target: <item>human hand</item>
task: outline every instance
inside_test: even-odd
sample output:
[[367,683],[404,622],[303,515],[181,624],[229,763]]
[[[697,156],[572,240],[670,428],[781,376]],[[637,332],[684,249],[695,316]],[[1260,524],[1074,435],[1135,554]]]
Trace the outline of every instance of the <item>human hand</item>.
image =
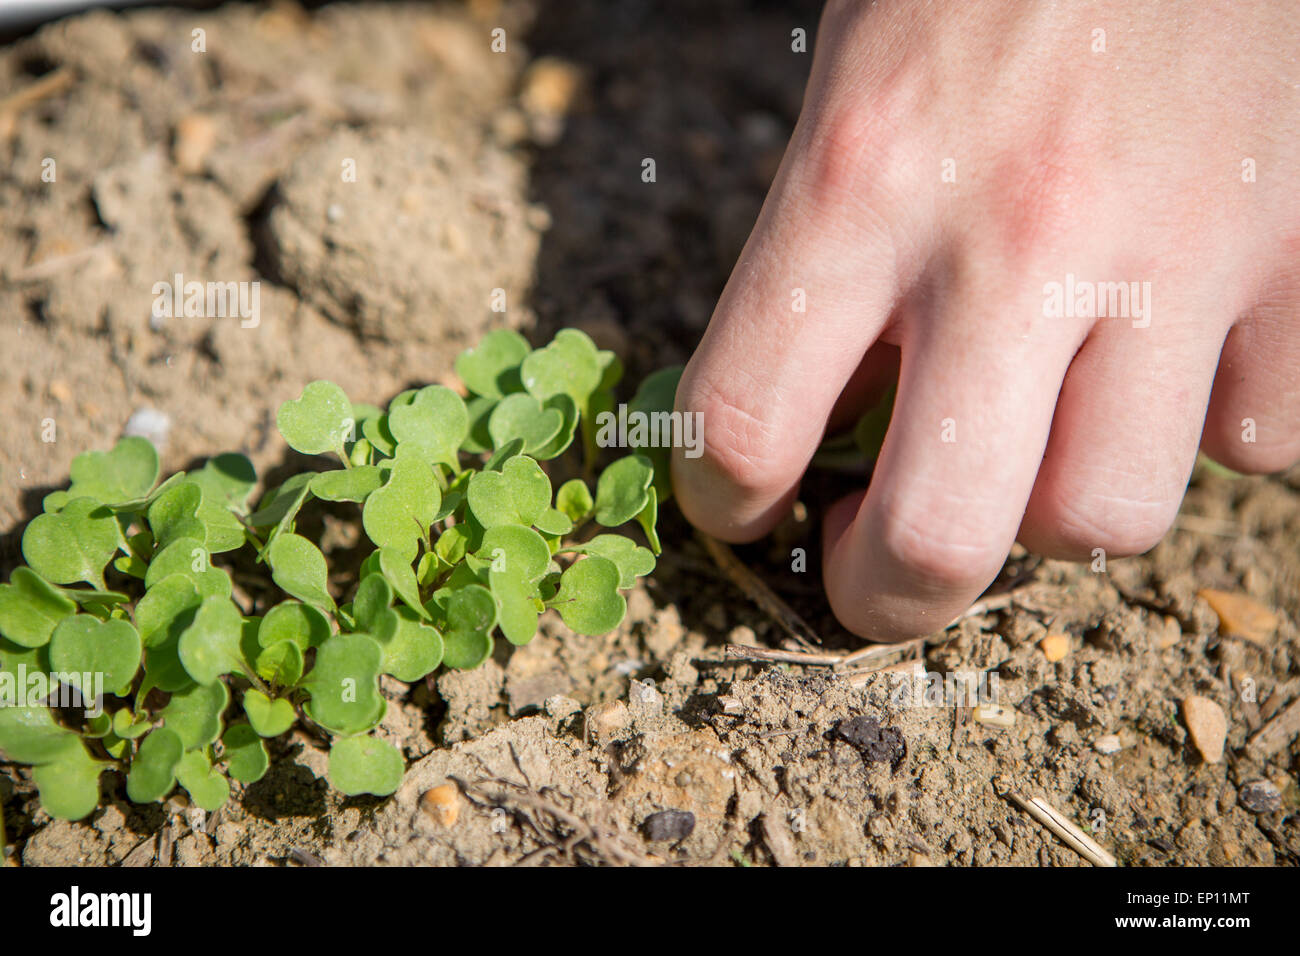
[[840,622],[858,634],[885,641],[941,629],[995,578],[1014,540],[1042,554],[1081,560],[1100,548],[1110,557],[1147,551],[1172,524],[1199,447],[1230,468],[1250,472],[1276,471],[1300,459],[1300,18],[1295,4],[1042,3],[1026,0],[939,5],[912,0],[870,4],[832,1],[824,13],[804,108],[766,203],[677,393],[678,409],[703,413],[704,457],[674,456],[674,483],[683,513],[706,532],[732,542],[760,537],[785,514],[828,422],[850,420],[898,369],[898,391],[892,421],[868,491],[838,502],[825,517],[823,571],[828,598]]

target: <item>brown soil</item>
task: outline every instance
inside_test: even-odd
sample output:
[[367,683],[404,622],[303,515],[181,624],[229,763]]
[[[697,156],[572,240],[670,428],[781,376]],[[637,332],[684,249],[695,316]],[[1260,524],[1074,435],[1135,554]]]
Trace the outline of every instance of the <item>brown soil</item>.
[[[626,356],[631,379],[688,355],[755,215],[797,113],[809,57],[790,52],[790,30],[816,27],[813,5],[572,2],[542,9],[478,0],[466,6],[333,5],[310,13],[291,5],[85,15],[49,26],[0,50],[0,90],[18,90],[61,68],[73,83],[0,124],[0,313],[8,359],[0,390],[7,439],[0,448],[0,519],[8,571],[22,527],[80,450],[108,446],[141,408],[166,414],[165,466],[174,469],[221,450],[245,450],[265,474],[287,465],[273,410],[313,378],[333,378],[358,399],[381,403],[410,383],[446,380],[456,349],[501,322],[539,336],[575,324]],[[1110,563],[1105,573],[1017,554],[993,591],[1018,590],[1013,608],[968,618],[924,652],[927,670],[993,672],[1011,727],[982,723],[968,706],[907,706],[898,676],[878,674],[862,687],[814,668],[724,660],[727,641],[779,647],[784,634],[728,582],[675,514],[665,516],[665,554],[655,574],[630,595],[628,620],[608,638],[576,637],[550,617],[529,647],[503,648],[479,671],[443,673],[428,686],[384,685],[391,704],[381,732],[403,747],[412,765],[402,789],[388,800],[342,798],[325,784],[322,742],[302,732],[279,744],[271,773],[210,816],[175,796],[159,807],[127,804],[120,779],[106,778],[107,806],[79,824],[52,822],[38,808],[25,769],[0,769],[0,796],[14,853],[25,865],[90,864],[591,863],[1081,865],[1084,861],[1009,801],[1009,792],[1045,797],[1126,865],[1300,863],[1300,745],[1293,739],[1266,756],[1246,741],[1300,695],[1300,471],[1284,478],[1232,480],[1198,472],[1178,527],[1148,556]],[[789,570],[792,547],[816,556],[815,515],[740,553],[834,647],[852,646],[825,610],[814,561],[805,575]],[[261,323],[179,318],[150,322],[151,287],[180,271],[186,278],[261,281]],[[1218,635],[1218,619],[1196,592],[1207,587],[1243,593],[1280,613],[1281,624],[1263,644]],[[1229,721],[1224,761],[1207,764],[1190,741],[1179,703],[1194,693],[1217,702]],[[1241,791],[1260,780],[1277,787],[1281,807],[1255,812]],[[1052,664],[1038,643],[1050,631],[1067,635],[1069,654]],[[490,51],[488,30],[507,29],[507,53]],[[190,52],[192,28],[207,30],[207,53]],[[423,795],[450,781],[451,808]],[[656,158],[657,182],[641,182],[642,158]],[[56,160],[57,181],[41,180],[43,158]],[[494,289],[506,290],[507,312],[491,310]],[[47,418],[58,425],[55,443],[40,440]],[[355,159],[357,183],[339,175]]]

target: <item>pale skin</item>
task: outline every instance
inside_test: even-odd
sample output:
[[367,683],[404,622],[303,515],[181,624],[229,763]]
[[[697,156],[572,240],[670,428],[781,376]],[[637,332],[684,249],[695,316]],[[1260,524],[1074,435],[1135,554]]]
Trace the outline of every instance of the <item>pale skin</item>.
[[[830,2],[823,16],[802,113],[763,209],[678,391],[678,409],[703,412],[704,456],[674,458],[674,485],[684,515],[705,532],[734,543],[762,536],[787,513],[825,429],[850,423],[898,375],[896,408],[868,490],[833,504],[825,517],[822,571],[829,604],[844,627],[871,640],[894,640],[940,630],[995,578],[1015,540],[1045,556],[1088,561],[1099,547],[1109,559],[1148,551],[1172,525],[1199,449],[1232,470],[1272,473],[1300,461],[1300,3],[1278,0],[1182,3],[997,0],[958,3]],[[1044,288],[1067,278],[1152,284],[1149,326],[1116,317],[1047,315]]]

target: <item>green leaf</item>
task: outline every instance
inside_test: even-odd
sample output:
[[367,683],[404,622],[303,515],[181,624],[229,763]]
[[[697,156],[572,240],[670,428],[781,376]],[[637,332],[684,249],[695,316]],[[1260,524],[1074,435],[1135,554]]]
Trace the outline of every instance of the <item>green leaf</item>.
[[405,767],[401,754],[392,744],[371,736],[344,738],[335,742],[330,751],[328,775],[331,783],[337,790],[349,796],[368,794],[386,796],[394,792],[400,786]]
[[150,505],[147,512],[147,519],[157,546],[161,548],[180,538],[195,538],[206,546],[207,528],[197,515],[202,502],[202,490],[196,483],[187,481],[173,485]]
[[444,463],[453,471],[458,471],[458,451],[469,431],[469,415],[463,400],[455,391],[440,385],[431,385],[418,390],[406,401],[400,401],[401,395],[390,404],[388,415],[388,427],[398,444],[397,456],[412,454],[430,463]]
[[66,674],[68,680],[88,694],[94,693],[96,687],[82,687],[82,674],[102,677],[103,689],[109,693],[117,693],[129,686],[140,666],[142,648],[140,636],[128,621],[117,619],[101,621],[89,615],[79,615],[66,618],[55,628],[49,646],[50,664],[57,673]]
[[258,645],[267,648],[283,641],[292,641],[304,652],[323,643],[332,634],[328,618],[315,606],[294,601],[284,601],[269,610],[259,623],[257,634]]
[[523,453],[530,455],[547,446],[560,432],[565,423],[565,415],[555,407],[544,407],[542,402],[525,393],[514,393],[498,402],[490,417],[488,428],[493,447],[501,446],[517,437],[524,441]]
[[[649,421],[654,421],[652,416],[662,413],[670,414],[674,411],[675,397],[684,366],[671,366],[656,371],[643,380],[633,398],[628,404],[629,417],[637,412],[645,415]],[[670,473],[671,449],[667,447],[646,447],[642,451],[651,461],[655,470],[654,488],[659,501],[667,501],[671,496],[671,478]]]
[[399,598],[420,616],[425,616],[426,612],[420,603],[419,596],[418,583],[409,559],[390,548],[383,548],[379,551],[382,574]]
[[277,416],[277,426],[290,447],[301,453],[311,455],[342,451],[345,443],[355,439],[355,421],[352,415],[352,406],[343,390],[335,384],[324,381],[313,381],[304,388],[300,397],[281,404]]
[[441,664],[444,653],[443,639],[437,630],[422,622],[416,612],[404,605],[380,612],[371,632],[380,643],[383,653],[383,671],[401,681],[412,683],[430,674]]
[[496,625],[497,605],[490,591],[477,583],[454,590],[444,590],[436,596],[443,618],[444,665],[460,669],[472,669],[483,663],[492,653],[493,643],[490,631]]
[[471,531],[465,524],[459,524],[448,528],[440,534],[434,545],[434,553],[449,566],[458,564],[464,557],[471,544]]
[[148,682],[166,692],[179,691],[191,684],[193,680],[180,662],[178,645],[181,636],[192,624],[203,599],[193,581],[184,574],[172,574],[155,583],[138,602],[135,609],[136,624],[145,649],[145,666]]
[[127,795],[134,803],[147,803],[159,801],[171,791],[176,781],[176,773],[184,756],[185,750],[180,736],[173,730],[164,727],[152,731],[143,741],[133,761],[127,780]]
[[57,761],[73,748],[84,749],[75,733],[57,724],[50,709],[44,705],[0,707],[0,752],[9,760],[20,763],[40,765]]
[[257,479],[256,472],[250,460],[242,453],[224,453],[208,460],[202,469],[187,476],[202,488],[205,501],[242,515],[247,513],[249,499],[256,486]]
[[575,632],[586,635],[599,635],[614,630],[622,620],[626,611],[626,601],[618,590],[621,579],[620,570],[614,562],[604,557],[593,555],[577,561],[563,572],[558,593],[553,603],[566,624]]
[[69,821],[78,820],[86,816],[98,806],[100,798],[99,777],[107,765],[93,758],[79,742],[75,746],[67,749],[51,762],[34,767],[32,771],[33,780],[37,786],[42,807],[54,818]]
[[645,508],[648,501],[648,492],[654,477],[653,466],[645,456],[634,454],[615,461],[598,478],[595,505],[595,520],[605,527],[615,527],[629,521]]
[[259,736],[270,738],[278,736],[288,731],[297,718],[291,701],[283,698],[272,699],[256,689],[250,689],[245,692],[243,699],[243,706],[250,724]]
[[575,526],[566,514],[554,508],[548,508],[533,524],[541,532],[552,537],[559,537],[570,533]]
[[486,530],[477,554],[480,559],[491,563],[492,571],[516,574],[523,582],[532,583],[540,579],[545,573],[550,562],[550,552],[544,539],[536,531],[521,525],[501,525]]
[[562,424],[556,435],[531,455],[538,460],[551,460],[563,453],[572,443],[579,419],[579,409],[571,397],[566,394],[558,394],[546,399],[543,403],[546,409],[559,412],[562,417]]
[[468,504],[475,518],[485,528],[508,524],[531,525],[550,506],[551,492],[549,480],[535,460],[525,456],[507,459],[500,472],[486,471],[475,474],[470,480],[468,490]]
[[560,330],[549,345],[528,355],[520,365],[521,382],[529,393],[541,401],[557,394],[567,394],[579,409],[585,406],[589,397],[600,385],[604,367],[594,344],[586,334],[572,329]]
[[619,589],[627,589],[634,586],[636,578],[650,573],[654,570],[656,563],[654,555],[648,550],[639,546],[631,539],[619,534],[602,534],[586,542],[575,549],[591,555],[598,555],[612,561],[618,568],[620,575]]
[[248,724],[238,724],[227,729],[222,738],[225,758],[230,776],[244,784],[252,784],[261,779],[269,769],[269,758],[265,747],[258,733]]
[[152,721],[146,716],[142,716],[138,720],[129,708],[122,708],[112,715],[109,728],[113,734],[123,740],[132,740],[141,737],[152,728]]
[[298,644],[291,640],[283,640],[266,646],[257,654],[254,666],[258,675],[272,684],[291,687],[297,685],[303,675],[305,665],[303,651]]
[[168,704],[161,712],[165,726],[176,732],[181,739],[186,751],[213,744],[220,735],[222,727],[222,716],[229,703],[229,693],[224,682],[216,680],[210,683],[194,685],[184,691],[173,694]]
[[328,590],[328,570],[324,556],[316,545],[306,538],[292,533],[282,533],[275,538],[268,550],[268,560],[272,568],[272,577],[276,584],[287,593],[307,603],[334,610],[335,604]]
[[147,494],[157,480],[159,472],[159,459],[153,445],[143,437],[131,436],[121,439],[110,452],[91,451],[75,456],[70,468],[71,486],[67,492],[67,502],[82,497],[89,497],[102,504],[112,504],[131,501]]
[[121,543],[121,533],[115,517],[111,511],[88,496],[71,500],[59,513],[39,515],[27,525],[22,538],[22,550],[28,565],[46,580],[56,584],[69,584],[80,581],[103,588],[102,571]]
[[516,646],[528,644],[536,634],[539,611],[536,601],[537,589],[536,584],[528,581],[517,571],[494,570],[489,571],[490,590],[497,604],[497,623],[506,639]]
[[854,431],[854,441],[863,454],[872,461],[878,458],[892,414],[896,390],[896,386],[891,386],[877,405],[865,412],[856,424]]
[[656,488],[653,484],[648,490],[648,499],[645,507],[637,514],[636,519],[647,538],[654,555],[660,554],[662,549],[657,532],[658,498]]
[[204,599],[191,624],[180,637],[178,644],[178,658],[186,671],[197,684],[210,684],[217,681],[221,676],[237,669],[241,661],[241,647],[242,619],[238,609],[228,598],[211,596]]
[[489,471],[500,472],[506,462],[522,453],[523,439],[516,438],[495,450],[483,467],[483,471]]
[[193,750],[184,754],[176,769],[176,779],[189,794],[193,803],[205,811],[213,812],[221,807],[228,800],[230,793],[229,783],[221,773],[213,769],[205,751]]
[[287,530],[310,493],[311,485],[317,473],[311,472],[303,472],[292,476],[276,489],[264,497],[259,508],[247,519],[253,527],[277,526],[278,531]]
[[29,568],[19,567],[13,571],[9,583],[0,587],[0,634],[14,643],[24,647],[35,648],[47,644],[57,624],[77,611],[76,603]]
[[429,527],[437,516],[441,502],[441,492],[429,463],[417,458],[399,458],[392,467],[386,484],[369,496],[363,510],[363,526],[369,538],[378,548],[390,548],[405,557],[408,562],[414,560],[421,540],[427,536]]
[[346,501],[361,503],[383,483],[382,470],[376,465],[363,465],[350,468],[323,472],[315,475],[310,484],[310,492],[320,499],[337,502]]
[[352,612],[358,628],[364,631],[372,632],[376,623],[383,614],[391,606],[393,598],[393,590],[387,579],[380,574],[367,577],[360,582],[352,603]]
[[145,579],[146,588],[151,589],[164,578],[177,574],[187,577],[203,596],[229,597],[232,593],[231,579],[224,570],[213,566],[210,561],[210,555],[203,542],[193,538],[180,538],[168,545],[153,558]]
[[572,522],[576,524],[582,521],[594,508],[594,500],[586,484],[579,477],[565,482],[559,489],[556,495],[556,508],[570,518]]
[[491,451],[493,442],[488,428],[491,415],[499,399],[473,395],[466,403],[469,424],[467,436],[461,445],[461,451],[471,454],[479,454]]
[[519,390],[519,365],[530,354],[530,346],[524,337],[513,330],[497,329],[485,335],[478,346],[465,351],[455,361],[455,371],[469,390],[479,396],[498,398]]
[[384,701],[378,690],[378,677],[382,668],[382,651],[378,642],[367,634],[340,634],[333,636],[318,648],[315,665],[304,683],[312,697],[306,706],[309,716],[327,730],[337,734],[353,734],[363,732],[378,723],[384,712]]

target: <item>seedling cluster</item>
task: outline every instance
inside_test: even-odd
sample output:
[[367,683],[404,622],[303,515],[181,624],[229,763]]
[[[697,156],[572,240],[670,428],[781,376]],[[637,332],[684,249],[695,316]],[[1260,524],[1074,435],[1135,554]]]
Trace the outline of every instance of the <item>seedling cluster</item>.
[[[612,406],[622,364],[579,331],[563,330],[544,348],[533,350],[519,334],[499,329],[456,360],[469,399],[440,384],[403,392],[385,408],[352,402],[339,386],[318,380],[279,408],[277,424],[288,446],[307,456],[331,456],[338,467],[295,474],[252,504],[258,478],[246,456],[226,453],[159,483],[159,458],[149,441],[128,436],[110,451],[82,453],[72,463],[70,488],[49,494],[22,536],[23,565],[0,590],[0,691],[7,680],[13,694],[0,708],[0,755],[31,767],[43,807],[56,818],[80,819],[100,804],[100,774],[112,767],[125,773],[127,796],[138,804],[162,800],[179,784],[198,807],[213,810],[229,799],[230,779],[252,784],[269,770],[266,742],[305,722],[331,737],[328,778],[342,793],[387,795],[398,787],[406,766],[399,750],[373,733],[386,711],[380,676],[415,682],[442,666],[473,669],[488,659],[498,637],[520,646],[535,637],[540,613],[551,607],[578,634],[603,634],[617,627],[627,610],[623,592],[655,567],[657,508],[668,492],[665,449],[619,456],[590,484],[579,476],[554,489],[545,467],[572,447],[584,448],[588,470],[595,458],[594,419]],[[313,501],[355,503],[369,549],[344,602],[319,544],[300,531]],[[81,686],[88,698],[79,710],[23,699],[22,675],[51,675],[54,687]],[[680,369],[667,369],[646,379],[630,406],[649,413],[670,410]],[[636,522],[650,547],[612,530]],[[256,572],[234,586],[235,566]]]

